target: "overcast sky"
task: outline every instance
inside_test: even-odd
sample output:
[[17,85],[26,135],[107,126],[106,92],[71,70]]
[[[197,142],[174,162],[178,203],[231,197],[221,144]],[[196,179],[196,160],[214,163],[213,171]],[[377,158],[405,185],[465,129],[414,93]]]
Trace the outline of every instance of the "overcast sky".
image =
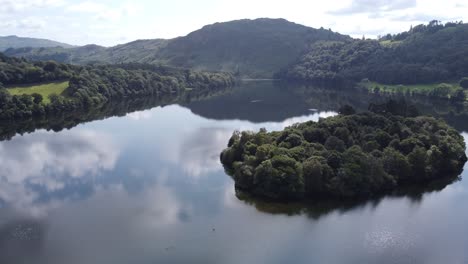
[[46,38],[77,45],[92,43],[109,46],[138,39],[159,38],[170,38],[185,35],[207,24],[245,18],[256,18],[260,17],[281,18],[316,28],[322,27],[357,37],[364,35],[370,37],[386,33],[396,33],[407,29],[412,25],[428,22],[433,19],[444,21],[468,20],[468,0],[322,0],[318,1],[308,0],[149,0],[0,0],[0,36],[13,35]]

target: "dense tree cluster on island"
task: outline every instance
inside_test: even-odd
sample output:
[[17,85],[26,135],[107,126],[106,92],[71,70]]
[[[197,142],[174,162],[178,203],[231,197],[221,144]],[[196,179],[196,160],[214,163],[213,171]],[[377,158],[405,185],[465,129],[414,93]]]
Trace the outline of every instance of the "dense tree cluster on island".
[[424,116],[413,116],[418,113],[411,107],[391,101],[382,105],[371,105],[368,112],[354,114],[351,108],[343,108],[340,115],[319,120],[296,124],[282,131],[268,132],[262,128],[258,133],[235,131],[228,143],[228,148],[221,153],[220,158],[227,171],[234,178],[236,187],[253,195],[269,199],[284,200],[310,198],[358,198],[376,196],[393,190],[400,186],[416,183],[424,183],[437,179],[459,175],[466,161],[465,144],[462,136],[454,129],[441,120]]
[[[30,62],[23,59],[10,58],[0,54],[0,119],[26,118],[33,116],[40,116],[86,108],[95,105],[102,104],[117,99],[128,97],[155,96],[170,95],[176,96],[188,90],[196,92],[212,91],[231,86],[235,83],[235,78],[229,73],[196,72],[190,70],[140,64],[112,65],[99,65],[77,66],[61,64],[54,62]],[[51,94],[50,99],[50,104],[45,104],[41,95],[37,94],[29,95],[16,95],[12,96],[4,86],[31,84],[69,80],[69,86],[62,95]]]
[[307,52],[294,64],[277,75],[283,78],[329,84],[342,84],[349,81],[356,82],[366,78],[376,82],[388,84],[411,84],[445,82],[457,82],[462,78],[468,76],[468,48],[466,44],[468,40],[468,24],[450,22],[444,25],[435,20],[426,25],[419,25],[406,32],[395,35],[388,35],[378,40],[358,40],[321,42],[313,44]]

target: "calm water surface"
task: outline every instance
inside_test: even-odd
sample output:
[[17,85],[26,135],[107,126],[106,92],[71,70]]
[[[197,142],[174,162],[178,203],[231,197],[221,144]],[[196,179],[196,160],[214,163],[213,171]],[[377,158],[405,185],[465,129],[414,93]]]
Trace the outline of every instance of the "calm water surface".
[[[468,263],[468,212],[466,204],[468,200],[468,184],[466,179],[454,183],[439,191],[425,193],[418,197],[390,197],[341,209],[329,208],[314,214],[301,211],[276,210],[274,206],[241,201],[236,197],[232,179],[226,175],[219,161],[219,155],[234,130],[257,130],[262,127],[272,130],[278,130],[295,123],[334,115],[334,106],[328,107],[325,101],[343,100],[344,98],[304,96],[275,86],[260,84],[251,84],[243,88],[197,102],[161,107],[80,125],[74,128],[56,133],[42,130],[29,134],[15,136],[12,140],[0,142],[0,263],[101,264],[106,263],[432,263]],[[468,134],[460,131],[466,139]]]

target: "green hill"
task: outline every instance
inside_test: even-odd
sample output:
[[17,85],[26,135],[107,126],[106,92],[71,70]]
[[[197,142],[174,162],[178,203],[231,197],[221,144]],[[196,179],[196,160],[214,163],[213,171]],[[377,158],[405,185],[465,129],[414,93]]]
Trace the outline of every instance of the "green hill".
[[166,48],[162,49],[159,56],[162,61],[172,65],[193,68],[201,70],[220,70],[238,73],[242,76],[257,77],[270,77],[281,68],[293,63],[307,47],[309,43],[321,40],[344,40],[350,38],[324,29],[314,29],[287,21],[283,19],[263,19],[249,20],[245,19],[223,23],[218,23],[206,26],[184,37],[175,39],[168,43]]
[[4,53],[9,56],[24,57],[33,60],[54,60],[67,63],[82,64],[97,62],[108,63],[125,63],[134,62],[159,64],[203,70],[229,71],[237,73],[242,77],[263,78],[270,78],[279,70],[296,61],[311,43],[327,40],[342,41],[350,39],[349,37],[323,29],[316,29],[297,24],[281,19],[268,19],[264,18],[252,20],[247,19],[208,25],[183,37],[167,40],[158,39],[152,40],[140,40],[109,48],[95,46],[91,49],[87,46],[70,49],[58,48],[34,48],[10,49]]
[[390,84],[412,84],[446,82],[457,82],[463,77],[468,76],[468,24],[454,23],[441,24],[437,21],[433,21],[426,25],[419,25],[406,32],[395,35],[388,35],[379,40],[356,40],[341,42],[318,43],[312,46],[309,51],[302,56],[295,65],[287,68],[279,75],[283,78],[294,79],[317,82],[340,83],[347,81],[359,81],[365,78],[381,83]]
[[154,40],[140,40],[108,48],[96,45],[89,45],[72,48],[55,47],[49,48],[28,48],[10,49],[5,52],[8,56],[23,57],[36,61],[44,61],[53,60],[62,63],[78,64],[101,63],[117,64],[124,63],[154,63],[155,59],[154,56],[167,41],[167,40],[158,39]]
[[54,41],[45,39],[31,38],[22,37],[14,36],[0,36],[0,53],[8,49],[12,48],[17,49],[15,48],[33,47],[31,48],[49,47],[53,47],[72,48],[73,46],[71,45]]

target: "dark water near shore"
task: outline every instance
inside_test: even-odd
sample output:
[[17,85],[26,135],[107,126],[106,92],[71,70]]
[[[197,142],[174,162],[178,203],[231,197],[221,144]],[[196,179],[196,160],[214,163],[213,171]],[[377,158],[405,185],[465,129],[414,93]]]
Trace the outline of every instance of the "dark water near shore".
[[[278,205],[238,199],[235,193],[232,179],[226,175],[219,161],[219,154],[234,130],[257,130],[262,127],[276,131],[295,123],[334,115],[339,106],[346,103],[364,110],[372,96],[318,90],[290,89],[267,82],[250,82],[242,87],[196,101],[170,105],[87,123],[59,132],[40,130],[0,142],[0,263],[46,263],[50,264],[111,263],[468,263],[468,211],[465,203],[468,199],[468,182],[464,179],[430,192],[420,192],[410,196],[387,197],[369,202],[347,205],[314,204],[305,209],[298,205]],[[432,102],[417,101],[421,109],[446,119],[468,139],[463,111]],[[467,178],[466,170],[461,177]]]

